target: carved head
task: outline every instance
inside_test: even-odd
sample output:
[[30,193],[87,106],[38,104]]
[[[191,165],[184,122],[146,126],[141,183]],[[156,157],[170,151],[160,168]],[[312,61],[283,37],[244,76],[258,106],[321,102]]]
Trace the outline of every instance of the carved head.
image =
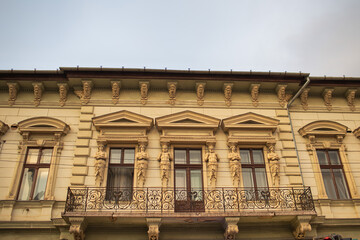
[[162,146],[162,151],[163,153],[167,153],[168,151],[168,145],[165,143],[163,143]]

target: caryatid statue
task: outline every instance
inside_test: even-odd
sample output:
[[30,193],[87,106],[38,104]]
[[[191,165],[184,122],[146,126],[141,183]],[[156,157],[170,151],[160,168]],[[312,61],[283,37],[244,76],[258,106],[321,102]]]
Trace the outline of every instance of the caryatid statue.
[[135,158],[137,162],[137,183],[138,187],[144,187],[145,182],[146,178],[146,172],[148,165],[149,156],[148,153],[145,152],[146,148],[146,143],[140,143],[139,146],[139,150],[136,154]]
[[95,155],[95,183],[97,187],[99,187],[101,186],[104,179],[104,174],[106,166],[106,153],[104,150],[104,144],[102,143],[98,143],[98,150],[96,154]]
[[228,157],[230,164],[230,169],[233,182],[233,185],[238,188],[241,177],[240,173],[241,171],[241,159],[240,155],[238,151],[235,143],[229,143],[230,152],[228,153]]
[[170,177],[170,162],[172,159],[172,157],[168,149],[168,145],[167,143],[163,143],[162,146],[162,151],[159,155],[158,160],[160,163],[160,170],[162,185],[163,188],[165,188],[169,185],[168,184]]
[[208,174],[210,181],[211,188],[212,187],[216,187],[217,173],[218,163],[219,159],[217,154],[214,151],[214,147],[215,143],[209,143],[208,146],[208,151],[205,156],[205,162],[207,162],[208,170]]
[[275,152],[275,143],[269,143],[268,146],[268,152],[267,157],[270,164],[270,170],[272,178],[272,181],[275,187],[279,187],[280,183],[280,162],[279,164],[280,157]]

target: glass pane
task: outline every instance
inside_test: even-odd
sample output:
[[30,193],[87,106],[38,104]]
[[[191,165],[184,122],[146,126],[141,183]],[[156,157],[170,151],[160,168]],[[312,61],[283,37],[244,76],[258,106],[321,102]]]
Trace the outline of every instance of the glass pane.
[[248,168],[243,168],[243,174],[242,172],[243,177],[243,181],[245,189],[246,188],[253,188],[254,186],[252,171],[252,169]]
[[40,168],[38,171],[36,183],[33,198],[35,200],[43,200],[44,198],[48,176],[48,173],[49,169],[47,168]]
[[189,150],[190,160],[190,164],[201,164],[201,150]]
[[29,164],[37,164],[38,157],[39,153],[39,149],[33,148],[29,148],[28,151],[26,163]]
[[191,199],[194,201],[202,201],[203,197],[202,196],[202,177],[201,170],[192,170],[190,171],[191,183]]
[[254,150],[252,151],[253,155],[254,164],[264,164],[263,154],[262,150]]
[[325,151],[317,150],[317,154],[318,160],[320,165],[328,165],[328,161],[327,160]]
[[40,163],[49,164],[50,164],[52,155],[53,149],[42,149],[42,153],[40,161]]
[[133,168],[119,167],[110,167],[109,169],[108,176],[109,180],[108,181],[108,187],[113,188],[123,188],[130,189],[132,188],[133,178],[134,169]]
[[175,173],[176,189],[186,189],[186,170],[184,169],[176,169]]
[[134,164],[135,154],[135,149],[124,149],[124,164]]
[[338,151],[328,151],[329,157],[330,157],[330,161],[332,165],[341,165],[340,159],[339,158]]
[[186,164],[186,150],[175,150],[175,164]]
[[110,154],[110,163],[113,164],[120,164],[121,162],[121,155],[122,149],[111,149]]
[[240,150],[241,162],[243,164],[251,164],[250,157],[250,151],[248,150]]
[[267,188],[267,184],[265,168],[257,168],[256,167],[255,172],[257,187],[260,188]]
[[23,177],[22,179],[21,188],[20,190],[18,199],[21,200],[29,200],[31,196],[30,197],[33,181],[34,181],[35,169],[31,168],[25,168],[24,171]]
[[343,171],[342,169],[333,169],[333,172],[334,174],[337,187],[340,199],[349,199],[350,197],[346,183],[344,176]]
[[322,174],[326,191],[327,194],[329,199],[337,199],[334,183],[331,174],[330,169],[322,169]]

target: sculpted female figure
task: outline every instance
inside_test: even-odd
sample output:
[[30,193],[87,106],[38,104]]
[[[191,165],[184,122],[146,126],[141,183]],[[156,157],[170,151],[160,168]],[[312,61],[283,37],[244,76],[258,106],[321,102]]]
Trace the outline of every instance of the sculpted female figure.
[[267,157],[270,163],[270,170],[272,178],[272,181],[275,187],[279,187],[280,183],[280,168],[279,163],[280,157],[275,152],[275,148],[274,144],[270,144],[269,143],[268,148],[269,154],[268,152]]
[[170,162],[172,159],[171,155],[168,151],[168,147],[167,143],[163,143],[162,146],[162,152],[159,154],[158,159],[159,163],[160,161],[160,170],[162,185],[163,188],[165,188],[168,186],[168,182],[170,178]]
[[137,162],[137,182],[139,187],[144,187],[145,182],[146,178],[146,172],[148,165],[148,161],[149,157],[147,153],[145,151],[146,147],[145,143],[141,143],[139,146],[139,150],[136,154],[135,158]]
[[241,158],[239,152],[238,152],[235,144],[231,144],[230,147],[230,151],[228,154],[228,158],[230,162],[230,169],[233,182],[233,184],[236,188],[237,187],[239,186],[240,176],[240,164]]
[[103,144],[99,144],[98,146],[98,150],[95,156],[95,182],[97,187],[100,187],[104,179],[104,173],[106,165],[106,154],[104,150],[104,146]]
[[208,153],[206,153],[205,158],[205,160],[208,164],[208,168],[210,183],[212,187],[215,187],[217,178],[216,176],[218,164],[219,159],[217,154],[214,151],[214,144],[209,144],[208,147]]

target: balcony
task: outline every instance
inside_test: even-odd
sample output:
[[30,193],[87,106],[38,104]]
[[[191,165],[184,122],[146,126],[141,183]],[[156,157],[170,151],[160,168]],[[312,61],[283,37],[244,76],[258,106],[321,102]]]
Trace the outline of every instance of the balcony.
[[242,216],[295,215],[311,215],[315,214],[315,209],[311,192],[310,187],[300,188],[268,188],[264,189],[244,188],[221,188],[202,190],[195,190],[191,191],[174,189],[150,188],[117,188],[69,187],[67,196],[64,216],[128,216],[155,217],[204,216]]

